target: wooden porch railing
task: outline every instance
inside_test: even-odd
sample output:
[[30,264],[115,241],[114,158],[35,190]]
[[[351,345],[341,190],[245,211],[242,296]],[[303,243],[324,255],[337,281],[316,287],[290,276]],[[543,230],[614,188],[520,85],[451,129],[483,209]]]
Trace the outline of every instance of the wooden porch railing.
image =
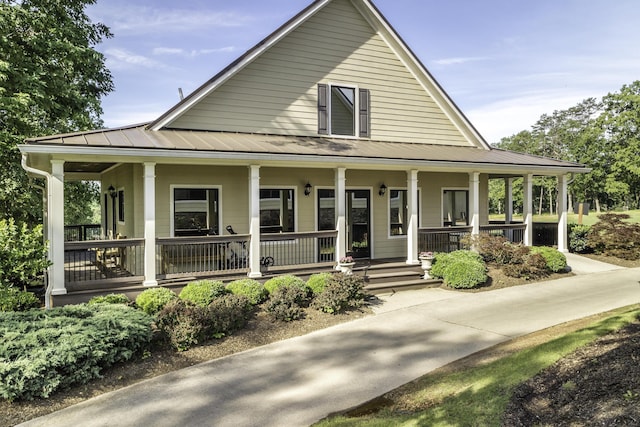
[[100,238],[102,232],[102,228],[100,224],[85,224],[83,225],[69,225],[64,227],[65,242],[77,241],[81,241],[96,240]]
[[427,251],[434,252],[445,252],[447,253],[462,249],[468,248],[464,243],[464,238],[470,236],[473,228],[469,226],[451,226],[453,227],[421,228],[418,231],[418,251],[423,252]]
[[505,238],[509,241],[513,243],[522,243],[524,240],[524,234],[526,230],[526,225],[521,223],[519,224],[499,224],[483,225],[479,226],[481,234],[486,234],[494,236],[501,236]]
[[144,270],[144,239],[120,239],[116,240],[99,240],[80,242],[65,242],[65,285],[67,289],[80,288],[88,284],[100,281],[107,281],[111,283],[118,283],[139,282],[143,280]]
[[261,256],[263,262],[263,266],[270,267],[266,264],[270,264],[276,267],[297,266],[322,263],[333,263],[335,259],[335,251],[337,235],[337,231],[332,230],[330,231],[325,231],[294,233],[261,234],[260,240]]

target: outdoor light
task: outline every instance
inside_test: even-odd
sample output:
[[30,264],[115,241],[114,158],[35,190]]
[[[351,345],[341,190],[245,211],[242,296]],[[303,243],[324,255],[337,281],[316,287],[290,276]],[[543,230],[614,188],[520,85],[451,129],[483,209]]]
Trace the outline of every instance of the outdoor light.
[[384,183],[380,186],[379,190],[379,194],[380,196],[384,196],[386,192],[387,188],[387,187]]
[[312,188],[311,184],[308,181],[304,188],[304,192],[305,196],[309,196],[311,192]]
[[108,192],[111,197],[111,198],[115,199],[117,195],[117,193],[114,187],[112,185],[108,187]]

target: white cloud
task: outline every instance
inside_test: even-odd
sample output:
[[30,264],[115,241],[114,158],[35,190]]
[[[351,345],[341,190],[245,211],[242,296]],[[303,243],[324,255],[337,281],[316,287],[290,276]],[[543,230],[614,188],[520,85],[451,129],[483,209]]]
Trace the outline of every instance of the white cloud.
[[111,48],[104,51],[107,58],[107,64],[108,68],[118,70],[134,68],[166,68],[164,64],[149,58],[145,56],[136,54],[125,49]]
[[113,108],[105,111],[105,113],[102,117],[106,128],[113,128],[125,126],[129,126],[133,124],[144,123],[152,121],[161,116],[168,108],[166,105],[144,103],[146,104],[127,104],[126,107]]
[[228,46],[220,48],[212,49],[196,49],[188,50],[180,48],[157,47],[153,49],[153,55],[174,55],[193,58],[203,55],[225,52],[232,52],[236,50],[233,46]]
[[434,64],[440,66],[456,65],[463,64],[470,62],[483,61],[489,59],[485,57],[453,57],[451,58],[444,58],[431,61]]

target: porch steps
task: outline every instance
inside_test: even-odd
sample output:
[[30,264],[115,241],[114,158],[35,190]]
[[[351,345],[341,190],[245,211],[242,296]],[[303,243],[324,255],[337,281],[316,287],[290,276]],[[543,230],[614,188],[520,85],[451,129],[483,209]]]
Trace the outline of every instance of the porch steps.
[[401,291],[402,290],[417,289],[440,286],[442,281],[438,279],[430,279],[426,280],[422,278],[424,273],[419,265],[407,265],[404,261],[388,262],[377,262],[375,261],[370,264],[363,266],[356,265],[354,269],[354,273],[363,277],[365,281],[365,290],[370,293],[375,294]]

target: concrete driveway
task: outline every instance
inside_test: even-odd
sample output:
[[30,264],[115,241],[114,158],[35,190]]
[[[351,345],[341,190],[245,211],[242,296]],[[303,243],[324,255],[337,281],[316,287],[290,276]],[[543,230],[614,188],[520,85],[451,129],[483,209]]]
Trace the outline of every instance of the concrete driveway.
[[640,269],[619,269],[605,265],[598,271],[557,280],[479,293],[467,293],[437,289],[410,291],[383,296],[375,315],[235,355],[204,363],[127,387],[23,424],[32,426],[306,426],[333,412],[350,408],[373,398],[450,362],[512,338],[568,321],[640,302]]

